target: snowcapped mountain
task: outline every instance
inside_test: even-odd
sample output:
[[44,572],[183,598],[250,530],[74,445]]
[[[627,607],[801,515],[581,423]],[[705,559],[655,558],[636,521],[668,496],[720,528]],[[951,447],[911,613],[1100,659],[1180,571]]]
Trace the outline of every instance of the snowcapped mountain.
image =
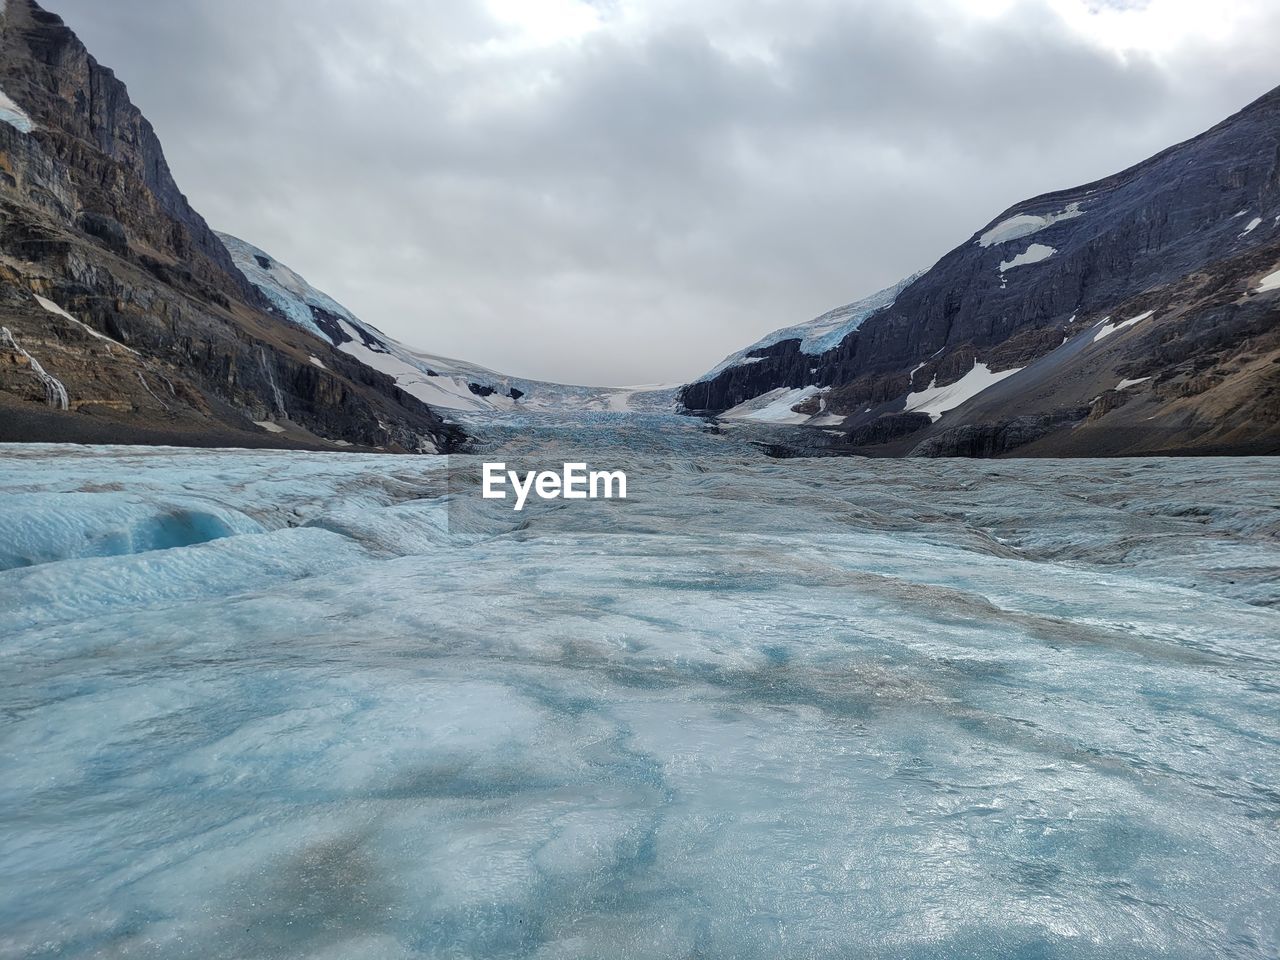
[[892,304],[902,290],[922,275],[921,271],[889,287],[854,302],[833,309],[805,323],[776,330],[747,347],[728,356],[721,363],[693,382],[697,383],[715,380],[726,371],[760,362],[770,354],[769,348],[788,340],[799,340],[798,353],[814,356],[822,355],[836,346],[873,314]]
[[0,3],[0,310],[0,441],[32,440],[435,452],[457,448],[464,431],[440,417],[481,416],[512,410],[600,411],[674,409],[674,387],[601,388],[568,386],[506,376],[473,364],[421,353],[382,334],[263,251],[236,238],[215,234],[174,183],[155,132],[111,71],[97,63],[62,19],[28,0]]
[[[465,411],[507,409],[526,392],[507,378],[481,368],[415,352],[363,321],[266,252],[229,234],[217,233],[238,268],[285,320],[328,341],[331,345],[368,366],[393,377],[402,390],[430,405]],[[318,357],[311,362],[323,364]]]
[[[333,348],[394,379],[400,389],[432,407],[462,413],[478,413],[512,411],[594,411],[667,410],[674,409],[676,385],[648,385],[632,387],[589,387],[562,384],[508,376],[475,364],[425,353],[404,345],[361,319],[264,251],[232,235],[218,234],[237,267],[269,302],[273,311],[290,323],[327,341]],[[322,364],[321,358],[312,357],[312,363]]]
[[[1102,181],[1029,199],[1000,214],[923,273],[803,324],[781,329],[731,356],[677,394],[681,407],[738,421],[821,427],[823,439],[848,452],[893,455],[1264,453],[1280,451],[1280,95],[1278,88],[1205,133]],[[0,15],[0,439],[434,451],[455,450],[465,435],[451,420],[525,412],[574,414],[673,410],[678,398],[673,386],[583,387],[525,379],[417,350],[384,335],[260,248],[212,231],[170,175],[158,138],[113,72],[99,65],[61,20],[31,0],[9,0]]]
[[[781,330],[731,357],[680,392],[684,408],[749,420],[806,424],[840,432],[851,453],[939,455],[1089,455],[1135,453],[1259,453],[1280,451],[1280,87],[1208,131],[1104,180],[1027,200],[1005,211],[921,275],[809,324]],[[848,309],[857,322],[833,325],[817,336],[816,325]]]

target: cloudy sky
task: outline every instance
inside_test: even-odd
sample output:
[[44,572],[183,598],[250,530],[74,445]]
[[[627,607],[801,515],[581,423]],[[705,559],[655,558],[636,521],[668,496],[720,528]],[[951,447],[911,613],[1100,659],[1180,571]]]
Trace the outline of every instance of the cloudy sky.
[[179,184],[212,225],[258,244],[377,327],[413,345],[525,376],[596,385],[688,380],[756,337],[874,291],[932,262],[1021,198],[1102,177],[1210,126],[1279,82],[1280,4],[1269,0],[437,0],[42,0],[66,18],[101,62],[113,67],[158,131]]

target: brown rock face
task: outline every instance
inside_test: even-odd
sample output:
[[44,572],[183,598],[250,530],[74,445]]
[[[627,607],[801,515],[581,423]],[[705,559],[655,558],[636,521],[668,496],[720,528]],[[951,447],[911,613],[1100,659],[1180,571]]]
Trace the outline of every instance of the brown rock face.
[[[176,187],[153,129],[111,71],[97,63],[60,19],[29,0],[10,0],[0,18],[0,87],[32,120],[29,132],[0,121],[0,321],[18,348],[0,346],[0,440],[65,440],[368,448],[404,451],[447,450],[461,441],[462,434],[382,375],[272,314],[266,301],[236,268],[224,246]],[[21,349],[63,386],[68,396],[67,410],[51,408]],[[321,357],[324,370],[308,360]]]
[[1109,390],[1103,393],[1091,406],[1087,419],[1090,423],[1099,420],[1107,414],[1121,407],[1130,400],[1130,396],[1121,391]]
[[41,148],[68,175],[80,207],[75,213],[100,218],[99,223],[115,222],[135,244],[182,264],[205,282],[250,303],[258,303],[256,293],[233,266],[230,258],[201,216],[192,209],[172,178],[159,141],[150,123],[131,102],[124,84],[107,68],[99,64],[57,15],[20,0],[7,9],[1,56],[5,65],[4,88],[25,110],[37,127],[31,134]]

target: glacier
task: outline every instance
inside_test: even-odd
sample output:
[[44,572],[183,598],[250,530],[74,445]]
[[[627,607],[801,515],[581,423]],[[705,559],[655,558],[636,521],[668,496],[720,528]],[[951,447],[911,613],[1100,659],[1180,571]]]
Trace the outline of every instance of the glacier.
[[831,310],[807,322],[775,330],[748,346],[730,355],[693,382],[701,382],[713,379],[727,369],[759,362],[763,357],[753,355],[786,340],[795,339],[800,341],[799,348],[802,353],[818,356],[835,348],[874,314],[892,305],[902,291],[928,271],[921,270],[887,287],[861,299]]
[[[624,386],[593,386],[564,384],[505,375],[477,364],[424,352],[401,343],[364,321],[263,250],[230,234],[216,233],[234,262],[282,319],[317,336],[368,367],[391,376],[402,390],[432,407],[462,416],[478,413],[489,415],[515,411],[537,414],[564,411],[675,411],[677,383]],[[323,368],[325,362],[312,354],[309,361]],[[272,432],[272,427],[259,422],[264,429]]]
[[1019,213],[1008,217],[984,232],[975,242],[982,247],[1002,244],[1037,233],[1060,221],[1071,219],[1084,215],[1080,202],[1072,202],[1059,211],[1040,214]]
[[[0,447],[0,598],[3,710],[0,726],[0,957],[451,957],[1270,958],[1280,953],[1280,477],[1268,459],[1014,461],[767,459],[742,428],[718,433],[695,419],[605,412],[582,416],[496,420],[467,457],[37,445]],[[586,448],[594,463],[628,470],[628,501],[532,503],[518,516],[479,499],[477,462],[500,458],[567,459]]]

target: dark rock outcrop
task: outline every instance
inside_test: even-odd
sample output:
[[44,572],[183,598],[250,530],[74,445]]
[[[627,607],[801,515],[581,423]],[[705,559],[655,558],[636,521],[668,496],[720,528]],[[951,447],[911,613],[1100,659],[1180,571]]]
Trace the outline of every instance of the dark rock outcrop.
[[813,383],[815,374],[814,358],[799,351],[800,340],[785,340],[752,353],[753,362],[728,368],[712,380],[688,384],[681,388],[680,401],[688,411],[724,410],[778,387],[798,387]]
[[851,430],[846,438],[849,443],[858,446],[869,446],[883,444],[918,432],[930,426],[932,421],[927,413],[911,412],[913,413],[890,414],[878,417]]
[[1053,414],[1023,416],[1000,422],[962,425],[947,430],[923,441],[911,450],[910,457],[994,457],[1007,453],[1041,438],[1060,427],[1079,422],[1088,412],[1086,408],[1063,411]]
[[837,412],[850,413],[856,412],[861,406],[868,404],[879,404],[889,401],[906,393],[914,388],[915,379],[910,372],[903,372],[868,374],[859,377],[849,383],[833,387],[828,394],[828,406]]
[[1090,407],[1087,420],[1091,422],[1099,420],[1111,412],[1125,405],[1132,397],[1128,394],[1119,390],[1107,390],[1096,399]]

